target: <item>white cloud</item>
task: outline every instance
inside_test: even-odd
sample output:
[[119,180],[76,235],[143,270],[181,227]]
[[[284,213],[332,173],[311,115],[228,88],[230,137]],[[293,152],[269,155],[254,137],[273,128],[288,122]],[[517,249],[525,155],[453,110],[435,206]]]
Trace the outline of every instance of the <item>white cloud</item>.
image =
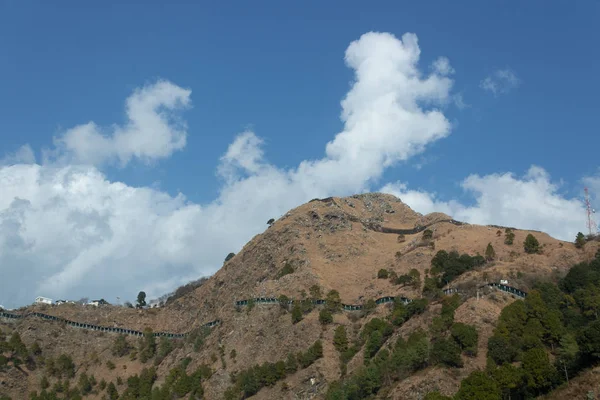
[[437,200],[435,194],[420,191],[408,190],[407,186],[401,183],[385,185],[381,191],[396,195],[415,210],[424,213],[439,211],[452,215],[455,219],[476,224],[493,224],[544,231],[562,240],[573,240],[577,232],[585,230],[585,213],[582,201],[578,198],[567,198],[559,192],[560,185],[551,181],[549,174],[544,169],[533,165],[522,178],[515,177],[512,173],[494,174],[484,176],[472,175],[463,180],[461,185],[464,190],[472,195],[475,201],[474,206],[466,206],[455,201],[447,202]]
[[490,76],[489,76],[484,79],[480,82],[480,88],[486,91],[492,92],[494,96],[501,94],[506,93],[515,88],[518,87],[521,82],[520,81],[512,70],[508,69],[495,70]]
[[0,160],[0,166],[17,164],[24,163],[28,164],[36,162],[35,154],[30,145],[26,144],[26,145],[21,146],[18,150],[13,153],[7,155]]
[[449,75],[454,73],[455,72],[454,68],[450,65],[449,59],[445,57],[440,57],[433,63],[432,67],[438,74],[443,75]]
[[218,171],[224,182],[218,198],[206,205],[190,204],[183,196],[173,197],[152,188],[136,188],[108,180],[95,166],[117,160],[122,166],[135,157],[145,161],[168,156],[185,145],[185,124],[173,120],[172,113],[189,104],[190,91],[164,81],[136,91],[126,102],[129,123],[102,130],[93,122],[70,129],[55,140],[56,146],[47,164],[14,165],[0,168],[0,261],[5,279],[0,282],[3,303],[27,303],[37,295],[74,298],[81,296],[131,299],[142,288],[152,297],[194,277],[215,272],[228,252],[237,251],[251,237],[264,229],[266,221],[312,198],[361,192],[380,177],[384,169],[424,151],[427,145],[448,135],[451,125],[435,106],[449,100],[452,80],[444,75],[451,68],[448,62],[425,77],[417,67],[420,51],[415,34],[405,34],[400,40],[387,33],[368,33],[349,45],[344,61],[355,73],[355,81],[342,103],[343,129],[326,146],[324,159],[303,161],[296,169],[284,170],[269,164],[264,157],[261,139],[249,131],[239,134],[221,159]]
[[115,125],[104,129],[91,122],[71,128],[58,137],[54,138],[55,150],[48,153],[50,157],[57,157],[64,163],[76,163],[96,165],[117,161],[122,167],[133,158],[146,162],[168,157],[174,152],[185,148],[187,135],[185,123],[178,117],[177,112],[190,106],[191,91],[175,85],[167,81],[159,81],[135,91],[126,101],[126,113],[128,120],[124,126]]

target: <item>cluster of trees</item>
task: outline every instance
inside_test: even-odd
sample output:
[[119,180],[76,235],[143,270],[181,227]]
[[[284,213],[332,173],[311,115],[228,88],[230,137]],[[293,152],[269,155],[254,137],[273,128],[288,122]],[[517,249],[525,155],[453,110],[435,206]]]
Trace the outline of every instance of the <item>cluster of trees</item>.
[[398,276],[395,271],[389,271],[386,269],[379,269],[377,277],[379,279],[389,279],[390,283],[397,285],[403,285],[401,286],[409,285],[415,288],[419,288],[421,284],[421,278],[420,274],[418,270],[413,268],[409,272],[409,273]]
[[[314,302],[322,298],[321,288],[317,285],[313,285],[309,290],[309,296],[302,290],[301,296],[302,298],[300,302],[295,302],[292,307],[291,312],[292,323],[295,324],[299,322],[303,319],[303,316],[311,312],[314,308]],[[326,303],[320,312],[319,317],[322,324],[332,323],[333,319],[333,314],[341,311],[342,307],[341,299],[338,291],[334,290],[330,290],[327,294],[325,298]],[[279,299],[283,308],[287,309],[287,297],[281,295]]]
[[546,393],[571,378],[583,369],[600,362],[600,322],[597,311],[600,306],[600,251],[594,260],[574,265],[557,286],[551,283],[540,283],[530,292],[525,300],[518,300],[503,309],[493,336],[488,340],[488,365],[485,371],[475,372],[461,382],[461,388],[453,399],[462,400],[479,398],[496,399],[510,398],[515,399],[534,397]]
[[456,367],[462,366],[461,353],[476,355],[478,335],[474,327],[464,324],[454,322],[454,311],[459,305],[458,296],[443,299],[442,314],[435,318],[429,332],[418,330],[414,332],[406,339],[399,337],[394,345],[384,346],[394,331],[394,325],[400,325],[411,316],[424,311],[427,305],[427,300],[415,301],[406,306],[401,303],[396,303],[386,321],[375,317],[365,325],[357,341],[350,348],[344,327],[337,327],[334,336],[334,345],[341,354],[342,362],[346,362],[364,346],[364,364],[351,375],[340,381],[332,383],[326,395],[327,400],[350,399],[367,399],[380,392],[383,387],[390,387],[392,382],[400,380],[421,369],[431,365],[440,364]]
[[137,373],[127,379],[127,387],[121,396],[115,398],[122,400],[146,399],[159,400],[166,400],[186,398],[193,399],[201,399],[204,395],[204,391],[202,385],[202,381],[208,379],[212,376],[213,372],[208,366],[204,365],[199,366],[195,371],[188,375],[187,370],[187,366],[192,359],[186,358],[177,366],[170,370],[162,386],[153,386],[157,378],[156,371],[154,367],[143,369],[138,377]]
[[248,368],[237,373],[233,378],[235,383],[225,393],[225,399],[232,400],[240,398],[240,393],[244,399],[255,394],[262,388],[275,385],[278,381],[295,372],[299,369],[303,369],[313,364],[315,361],[323,356],[322,342],[318,340],[304,352],[300,352],[296,354],[290,353],[285,361],[280,361],[273,363],[268,362]]
[[0,330],[0,372],[8,370],[10,368],[19,368],[24,363],[30,371],[36,369],[36,356],[42,353],[38,344],[34,343],[30,349],[23,343],[18,332],[13,332],[9,339],[2,330]]
[[[462,274],[486,263],[486,259],[480,255],[472,256],[465,254],[461,255],[455,251],[448,252],[440,249],[432,259],[431,264],[432,267],[425,279],[425,283],[423,293],[430,296],[435,297],[439,296],[440,292],[440,288],[452,281]],[[495,257],[495,253],[492,255]]]

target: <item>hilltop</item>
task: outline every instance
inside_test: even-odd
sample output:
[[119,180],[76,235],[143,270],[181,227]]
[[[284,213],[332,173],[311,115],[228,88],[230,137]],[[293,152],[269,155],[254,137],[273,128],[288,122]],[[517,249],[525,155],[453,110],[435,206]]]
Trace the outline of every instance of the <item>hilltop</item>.
[[[449,396],[457,391],[461,381],[473,371],[486,368],[488,339],[492,336],[502,310],[518,298],[485,285],[490,282],[508,281],[508,285],[528,293],[538,281],[557,281],[575,264],[593,259],[600,243],[588,242],[581,250],[572,243],[557,240],[544,233],[499,226],[480,226],[463,223],[441,213],[418,214],[393,195],[371,193],[342,198],[316,199],[291,210],[246,244],[241,251],[225,262],[221,269],[197,288],[160,308],[140,310],[113,306],[93,308],[76,305],[33,306],[17,311],[22,314],[34,312],[99,326],[125,328],[140,331],[150,328],[153,332],[190,333],[185,339],[173,340],[172,348],[144,363],[140,361],[145,339],[126,338],[130,345],[138,347],[137,354],[113,355],[116,334],[84,330],[31,317],[13,321],[3,320],[1,328],[5,333],[18,332],[27,349],[37,342],[41,355],[31,356],[36,366],[0,370],[0,392],[15,399],[26,398],[31,390],[41,391],[40,383],[45,376],[54,386],[58,378],[49,376],[47,361],[66,353],[75,364],[71,386],[75,386],[84,373],[97,381],[114,382],[118,392],[124,394],[127,378],[154,365],[156,369],[155,387],[181,381],[172,371],[185,360],[185,372],[205,371],[197,376],[206,399],[222,398],[237,374],[259,363],[285,361],[290,353],[307,352],[296,372],[291,370],[254,394],[255,399],[305,398],[324,398],[330,384],[359,370],[365,358],[365,347],[358,349],[341,364],[336,329],[344,327],[350,345],[360,340],[366,327],[375,326],[375,321],[384,321],[396,308],[392,302],[371,307],[370,301],[390,296],[415,300],[428,297],[427,305],[415,311],[412,316],[383,335],[386,340],[383,347],[392,351],[391,343],[430,328],[447,309],[452,307],[452,321],[475,327],[479,336],[472,355],[461,354],[461,368],[452,368],[439,364],[431,365],[386,386],[378,395],[401,399],[421,399],[428,391],[437,390]],[[453,276],[450,284],[423,291],[432,281],[432,261],[441,250],[449,254],[467,254],[469,269]],[[331,321],[324,321],[322,310],[338,303],[367,306],[361,311],[341,311],[332,306]],[[523,244],[530,233],[540,242],[535,252],[526,252]],[[459,290],[451,307],[443,299],[440,289]],[[258,298],[277,298],[280,304],[247,304],[240,301]],[[97,384],[85,398],[103,398],[108,393]],[[307,299],[329,299],[326,306],[309,305]],[[212,321],[220,322],[209,330],[201,326]],[[296,303],[302,305],[302,314],[295,316]],[[493,258],[486,253],[489,244],[494,250]],[[515,235],[511,244],[506,244],[508,235]],[[165,346],[164,342],[158,346],[158,353]]]

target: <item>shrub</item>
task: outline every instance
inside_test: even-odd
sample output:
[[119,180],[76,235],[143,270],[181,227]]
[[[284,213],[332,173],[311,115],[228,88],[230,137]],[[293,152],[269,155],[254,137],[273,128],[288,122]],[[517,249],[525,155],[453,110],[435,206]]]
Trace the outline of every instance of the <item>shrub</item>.
[[386,269],[381,269],[378,271],[377,278],[380,279],[388,279],[389,275],[388,270]]
[[429,229],[425,229],[427,230],[423,231],[422,238],[424,240],[431,240],[433,236],[433,231]]
[[106,362],[106,365],[109,370],[114,370],[116,368],[115,364],[111,361],[110,360]]
[[375,300],[371,299],[369,299],[364,305],[363,310],[368,314],[372,312],[376,309],[377,304],[376,304]]
[[294,273],[295,271],[292,265],[292,264],[287,261],[286,261],[283,268],[279,271],[276,277],[276,279],[278,279],[286,275]]
[[309,293],[311,298],[315,300],[317,299],[321,299],[322,295],[322,292],[320,286],[316,284],[313,284],[309,289]]
[[227,262],[232,259],[235,255],[235,253],[231,252],[226,256],[226,257],[224,261],[225,262]]
[[115,339],[112,346],[111,351],[112,355],[116,357],[122,357],[130,353],[131,347],[128,342],[125,336],[126,335],[119,334]]
[[331,311],[326,308],[325,308],[320,311],[319,316],[319,320],[322,325],[325,325],[333,322],[333,316],[331,312]]
[[151,328],[145,328],[143,332],[143,337],[140,343],[139,354],[141,363],[145,363],[156,354],[156,347],[157,349],[156,341]]
[[336,290],[330,290],[327,295],[326,298],[326,308],[330,310],[333,313],[341,310],[341,299],[338,291]]
[[405,235],[403,234],[399,234],[397,238],[397,242],[400,243],[405,242],[406,238],[405,240]]

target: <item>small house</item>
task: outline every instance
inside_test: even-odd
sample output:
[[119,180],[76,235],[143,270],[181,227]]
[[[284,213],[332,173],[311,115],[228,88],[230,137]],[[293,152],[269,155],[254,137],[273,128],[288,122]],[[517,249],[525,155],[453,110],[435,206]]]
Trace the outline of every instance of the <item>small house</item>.
[[93,300],[87,303],[87,305],[90,305],[98,307],[98,306],[103,305],[108,305],[108,302],[103,299],[99,299],[101,300]]
[[507,285],[508,285],[508,280],[500,280],[500,284]]
[[35,299],[35,304],[47,304],[51,305],[53,303],[52,299],[40,296]]

